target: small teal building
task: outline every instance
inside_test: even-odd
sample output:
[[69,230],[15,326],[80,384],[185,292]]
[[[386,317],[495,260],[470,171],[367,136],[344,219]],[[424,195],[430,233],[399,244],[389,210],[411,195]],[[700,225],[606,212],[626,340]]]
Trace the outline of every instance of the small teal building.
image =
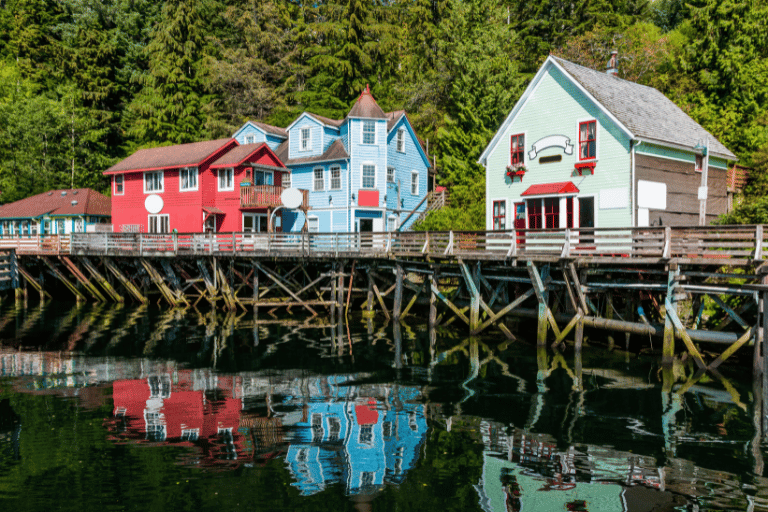
[[109,225],[111,218],[111,202],[110,198],[93,190],[86,188],[82,189],[74,189],[52,190],[11,203],[0,205],[0,236],[33,236],[31,235],[82,233],[94,230],[96,225]]
[[[699,220],[700,197],[706,197],[706,221],[710,221],[727,210],[727,163],[736,160],[735,155],[658,90],[618,78],[615,66],[606,73],[587,68],[551,55],[542,66],[478,160],[486,169],[486,226],[488,230],[586,227],[635,227],[665,225],[697,225]],[[702,179],[702,170],[707,172],[706,184]]]
[[310,210],[306,218],[301,213],[285,212],[282,218],[282,231],[299,232],[305,227],[311,232],[335,232],[396,231],[408,229],[427,205],[425,199],[428,193],[430,167],[429,160],[404,111],[383,112],[367,87],[342,121],[304,112],[285,129],[249,121],[232,136],[241,144],[266,142],[291,171],[290,181],[283,186],[307,190]]

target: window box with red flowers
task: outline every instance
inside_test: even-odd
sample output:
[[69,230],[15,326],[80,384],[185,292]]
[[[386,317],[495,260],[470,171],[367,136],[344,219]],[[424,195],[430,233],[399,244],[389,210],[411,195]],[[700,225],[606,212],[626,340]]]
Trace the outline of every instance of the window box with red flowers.
[[506,167],[506,174],[511,178],[518,177],[522,178],[528,170],[525,165],[521,163],[517,164],[513,164]]

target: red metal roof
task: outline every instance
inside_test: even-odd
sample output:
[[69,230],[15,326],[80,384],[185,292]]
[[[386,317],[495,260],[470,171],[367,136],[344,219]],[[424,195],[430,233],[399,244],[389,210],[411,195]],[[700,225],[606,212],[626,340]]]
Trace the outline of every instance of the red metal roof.
[[226,214],[226,212],[216,207],[203,207],[202,210],[210,214]]
[[286,169],[280,160],[269,147],[266,143],[256,143],[254,144],[240,145],[227,152],[211,164],[209,168],[215,168],[236,167],[242,165],[246,162],[251,162],[256,161],[251,157],[260,152],[267,152],[278,165],[272,165],[260,162],[258,164],[282,169]]
[[170,146],[159,147],[139,150],[106,170],[103,174],[112,174],[126,172],[173,168],[192,166],[198,166],[211,156],[229,144],[237,145],[233,138],[222,139]]
[[533,185],[524,191],[520,196],[539,195],[550,195],[565,194],[578,193],[579,189],[571,182],[562,182],[543,184]]
[[[111,198],[87,188],[77,189],[53,190],[0,206],[0,219],[35,218],[48,214],[55,216],[75,216],[80,215],[111,216]],[[76,205],[71,203],[76,200]]]

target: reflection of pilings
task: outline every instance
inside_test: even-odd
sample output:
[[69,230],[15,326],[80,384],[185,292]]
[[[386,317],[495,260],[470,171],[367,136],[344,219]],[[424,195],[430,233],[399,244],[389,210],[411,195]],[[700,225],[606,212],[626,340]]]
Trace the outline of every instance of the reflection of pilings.
[[398,322],[393,322],[394,353],[394,365],[397,370],[402,369],[403,365],[402,346],[402,325]]

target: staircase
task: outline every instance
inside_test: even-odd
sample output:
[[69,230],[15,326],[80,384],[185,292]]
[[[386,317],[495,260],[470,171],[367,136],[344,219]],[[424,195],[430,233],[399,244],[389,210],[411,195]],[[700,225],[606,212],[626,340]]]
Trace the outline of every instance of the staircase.
[[419,215],[414,222],[419,222],[425,218],[429,212],[442,208],[448,205],[448,194],[447,190],[443,190],[439,193],[433,192],[429,192],[427,199],[427,206],[425,210],[419,214]]

